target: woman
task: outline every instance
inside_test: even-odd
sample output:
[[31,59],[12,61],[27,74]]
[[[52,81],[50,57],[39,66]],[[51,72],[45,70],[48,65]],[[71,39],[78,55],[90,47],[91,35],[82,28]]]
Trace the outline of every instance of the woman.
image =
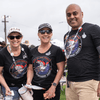
[[[55,100],[59,100],[60,96],[60,86],[59,82],[62,76],[64,69],[64,65],[65,57],[63,51],[62,53],[62,49],[50,43],[52,35],[52,27],[47,23],[43,23],[45,24],[41,24],[38,29],[38,37],[40,38],[41,44],[33,49],[31,51],[32,56],[32,60],[33,68],[30,68],[30,70],[28,70],[27,77],[28,81],[27,79],[27,84],[31,84],[31,80],[32,81],[32,84],[44,88],[44,90],[37,90],[33,89],[34,94],[33,95],[34,100],[42,100],[46,99]],[[33,74],[32,69],[34,69],[34,77],[31,76],[33,76]],[[32,79],[32,78],[33,78],[33,82]],[[44,98],[43,96],[44,94]]]
[[[0,51],[0,82],[2,85],[2,89],[4,97],[7,95],[11,95],[12,91],[11,93],[11,89],[14,93],[13,99],[16,100],[20,99],[19,98],[18,89],[27,82],[26,81],[27,76],[26,78],[27,67],[29,66],[30,52],[27,46],[23,45],[21,45],[21,42],[23,37],[21,32],[20,29],[16,28],[11,28],[8,33],[8,34],[7,38],[10,44],[4,48]],[[2,76],[2,72],[3,70],[3,74]]]

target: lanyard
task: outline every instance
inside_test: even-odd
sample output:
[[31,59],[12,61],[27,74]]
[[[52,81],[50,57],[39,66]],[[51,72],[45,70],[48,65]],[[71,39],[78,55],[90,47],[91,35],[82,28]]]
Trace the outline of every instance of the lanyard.
[[[14,57],[14,53],[12,53],[11,46],[9,45],[10,54],[12,57],[12,59],[16,67],[16,62]],[[27,58],[27,55],[24,49],[24,47],[23,49],[20,45],[21,51],[23,51],[24,52],[23,59]]]
[[[71,53],[73,49],[74,48],[69,48],[73,46],[75,42],[74,42],[78,34],[82,29],[82,27],[79,27],[74,37],[72,42],[71,43],[67,48],[68,48],[72,49],[69,51],[69,54],[66,55],[67,60],[71,54]],[[67,42],[66,41],[68,40],[70,32],[68,32],[68,35],[65,41],[65,50],[66,50],[66,46]],[[66,53],[67,53],[67,52],[66,52]]]

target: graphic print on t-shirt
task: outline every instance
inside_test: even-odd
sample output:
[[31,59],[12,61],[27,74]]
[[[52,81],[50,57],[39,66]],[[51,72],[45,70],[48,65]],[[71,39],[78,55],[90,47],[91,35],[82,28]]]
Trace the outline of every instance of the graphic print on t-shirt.
[[67,40],[67,35],[65,38],[66,42],[65,40],[65,44],[66,56],[67,58],[72,57],[73,57],[79,53],[81,49],[82,45],[82,41],[80,36],[78,34],[75,38],[75,35],[70,36]]
[[44,56],[42,57],[38,57],[33,60],[34,68],[37,76],[43,78],[44,78],[50,75],[52,67],[51,69],[51,61],[48,57]]
[[[17,79],[23,77],[23,76],[27,71],[27,61],[23,60],[17,60],[16,62],[11,65],[10,70],[9,70],[11,75],[15,78]],[[16,64],[15,65],[15,63],[16,63]]]

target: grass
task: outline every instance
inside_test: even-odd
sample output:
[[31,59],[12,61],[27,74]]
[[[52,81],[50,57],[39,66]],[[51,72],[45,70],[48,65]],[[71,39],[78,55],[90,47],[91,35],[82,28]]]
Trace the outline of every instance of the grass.
[[66,85],[63,86],[63,92],[61,89],[60,100],[66,100],[65,93],[65,89]]
[[[66,85],[63,85],[63,91],[61,90],[60,96],[60,100],[66,100],[65,91]],[[67,78],[67,73],[68,75],[67,71],[65,74]]]

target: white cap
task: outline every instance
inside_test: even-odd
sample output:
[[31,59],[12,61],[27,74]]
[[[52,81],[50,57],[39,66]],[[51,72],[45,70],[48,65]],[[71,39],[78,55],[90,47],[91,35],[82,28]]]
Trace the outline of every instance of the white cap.
[[1,36],[0,38],[0,42],[3,42],[4,40]]
[[16,27],[13,27],[9,29],[8,34],[8,35],[13,32],[17,32],[21,34],[22,36],[22,33],[20,29]]

